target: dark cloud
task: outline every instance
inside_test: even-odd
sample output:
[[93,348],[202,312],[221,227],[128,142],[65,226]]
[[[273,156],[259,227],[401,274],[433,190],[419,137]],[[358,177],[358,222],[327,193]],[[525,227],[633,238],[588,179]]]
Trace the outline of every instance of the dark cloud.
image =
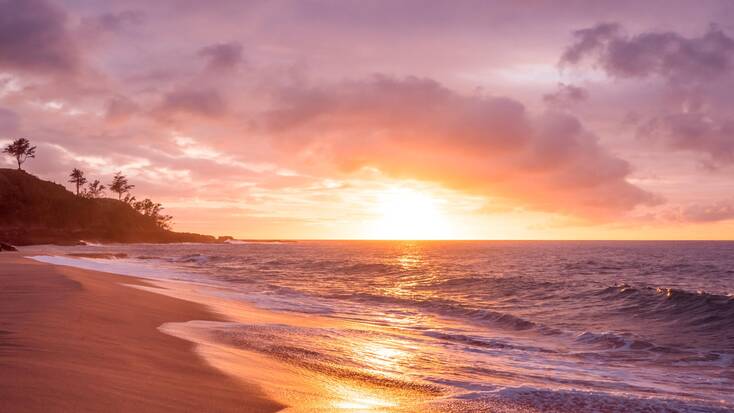
[[734,108],[734,101],[728,92],[734,85],[734,39],[713,25],[700,37],[687,37],[674,32],[644,32],[633,36],[625,33],[620,24],[604,23],[574,32],[575,42],[566,49],[561,59],[562,64],[578,64],[585,59],[590,60],[611,77],[646,79],[654,76],[665,80],[662,97],[653,115],[642,116],[637,131],[638,137],[643,140],[661,143],[668,149],[699,153],[708,156],[707,165],[712,166],[734,163],[734,121],[728,113]]
[[707,154],[714,164],[729,164],[734,163],[734,119],[714,120],[700,112],[669,114],[655,117],[644,123],[638,130],[638,134],[641,139],[647,139],[662,142],[671,149],[701,152]]
[[0,67],[16,70],[26,70],[37,73],[54,74],[75,72],[80,66],[80,56],[79,51],[66,27],[66,15],[62,10],[43,0],[0,0]]
[[142,11],[136,10],[125,10],[125,11],[114,13],[105,13],[91,17],[87,17],[82,20],[80,25],[82,32],[86,35],[92,35],[107,32],[120,32],[126,29],[143,23],[145,15]]
[[219,92],[211,89],[205,89],[201,90],[195,89],[185,89],[172,92],[166,95],[162,103],[156,112],[161,115],[186,114],[192,114],[210,118],[216,118],[225,115],[227,111],[227,107],[225,102]]
[[198,54],[207,59],[209,68],[215,70],[223,70],[230,69],[241,63],[243,59],[242,52],[242,46],[238,43],[233,42],[231,43],[221,43],[208,46],[199,50]]
[[559,83],[556,91],[552,93],[546,94],[543,97],[543,101],[549,104],[554,105],[565,106],[577,103],[586,100],[588,97],[588,92],[583,88],[569,84]]
[[593,27],[575,31],[574,36],[575,42],[566,49],[561,58],[561,64],[575,65],[587,58],[591,60],[611,76],[621,78],[640,78],[655,75],[660,76],[671,82],[693,83],[709,81],[713,78],[730,75],[734,61],[734,40],[719,28],[712,26],[701,37],[686,37],[674,32],[647,32],[632,36],[625,33],[619,24],[611,23],[602,23]]
[[536,209],[598,218],[628,210],[640,204],[657,202],[654,196],[630,184],[626,179],[630,172],[630,164],[606,151],[575,117],[556,112],[549,112],[538,118],[531,117],[520,103],[508,98],[478,95],[465,97],[432,80],[415,78],[398,79],[377,75],[370,80],[344,83],[317,89],[289,89],[280,97],[283,105],[269,113],[268,130],[277,136],[276,143],[292,158],[304,157],[308,160],[329,161],[347,171],[363,167],[374,167],[390,175],[437,182],[457,189],[513,199]]

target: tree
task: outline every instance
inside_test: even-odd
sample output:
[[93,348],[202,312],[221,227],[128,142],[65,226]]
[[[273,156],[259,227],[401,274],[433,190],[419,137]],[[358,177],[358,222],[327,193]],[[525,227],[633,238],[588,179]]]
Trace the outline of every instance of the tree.
[[134,207],[134,203],[136,202],[136,197],[129,193],[128,192],[122,200],[122,201],[127,204]]
[[87,188],[84,192],[84,196],[88,198],[98,198],[103,197],[106,186],[102,184],[99,180],[95,180],[88,184]]
[[7,153],[16,158],[18,166],[18,170],[22,170],[21,165],[29,158],[35,158],[35,154],[36,146],[30,146],[30,141],[25,138],[15,139],[11,144],[9,144],[3,149],[3,153]]
[[173,216],[163,214],[160,212],[164,209],[160,203],[155,203],[147,198],[142,201],[134,202],[132,205],[135,210],[145,216],[150,217],[159,228],[169,230]]
[[129,185],[127,178],[118,171],[113,178],[113,180],[109,187],[110,190],[118,194],[118,199],[122,201],[122,195],[128,193],[135,186],[130,184]]
[[86,177],[84,176],[84,172],[77,168],[74,168],[71,173],[69,182],[76,184],[76,195],[79,196],[80,194],[80,187],[84,185],[87,181]]

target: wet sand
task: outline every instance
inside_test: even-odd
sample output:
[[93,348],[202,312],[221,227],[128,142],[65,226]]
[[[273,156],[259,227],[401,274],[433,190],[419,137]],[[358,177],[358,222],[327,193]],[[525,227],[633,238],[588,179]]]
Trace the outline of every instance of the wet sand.
[[140,279],[40,263],[24,258],[19,254],[2,252],[0,258],[0,410],[10,412],[167,412],[176,411],[199,412],[275,412],[283,407],[266,397],[257,386],[241,382],[217,370],[196,354],[192,343],[160,332],[158,328],[164,323],[194,320],[223,320],[202,305],[124,285],[151,285]]

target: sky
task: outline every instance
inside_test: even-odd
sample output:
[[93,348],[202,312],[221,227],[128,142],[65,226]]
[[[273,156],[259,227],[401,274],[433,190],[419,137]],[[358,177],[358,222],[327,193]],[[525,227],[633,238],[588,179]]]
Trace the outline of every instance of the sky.
[[[133,195],[163,203],[177,230],[256,239],[734,239],[734,5],[731,1],[355,1],[193,1],[0,0],[0,145],[23,136],[37,146],[37,157],[24,164],[29,173],[66,185],[71,168],[81,168],[90,180],[108,181],[119,170],[134,184]],[[13,167],[13,159],[4,157],[0,167]]]

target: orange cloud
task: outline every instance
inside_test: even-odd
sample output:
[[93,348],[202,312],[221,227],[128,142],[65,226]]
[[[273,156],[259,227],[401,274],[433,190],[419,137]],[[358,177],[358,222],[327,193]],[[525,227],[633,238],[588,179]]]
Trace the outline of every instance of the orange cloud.
[[268,113],[266,126],[279,147],[290,156],[299,156],[305,163],[328,162],[344,171],[352,171],[362,167],[374,167],[394,177],[428,180],[454,188],[487,195],[505,197],[530,208],[597,219],[602,219],[622,213],[642,204],[655,204],[659,198],[627,182],[630,164],[605,150],[574,116],[564,113],[550,111],[535,117],[528,113],[523,105],[509,98],[480,95],[465,96],[455,92],[432,80],[409,77],[400,79],[384,76],[377,76],[363,81],[341,83],[322,88],[285,90],[280,97],[280,105]]

